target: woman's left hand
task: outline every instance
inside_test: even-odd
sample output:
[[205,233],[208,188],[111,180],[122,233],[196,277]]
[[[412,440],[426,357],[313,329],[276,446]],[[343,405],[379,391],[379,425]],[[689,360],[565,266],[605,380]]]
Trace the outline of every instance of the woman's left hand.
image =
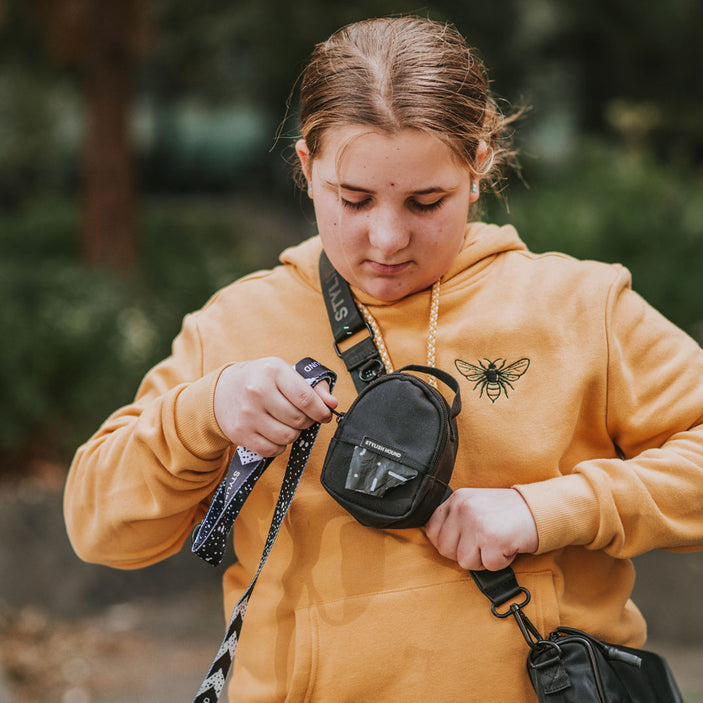
[[534,553],[538,547],[538,533],[530,510],[520,494],[515,489],[462,488],[455,492],[436,509],[425,528],[428,539],[441,555],[453,560],[467,570],[488,570],[495,571],[509,566],[519,553]]

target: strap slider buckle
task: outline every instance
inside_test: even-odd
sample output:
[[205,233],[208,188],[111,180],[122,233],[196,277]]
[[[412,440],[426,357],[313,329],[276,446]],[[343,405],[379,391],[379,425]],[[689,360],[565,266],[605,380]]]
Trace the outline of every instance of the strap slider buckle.
[[[336,334],[333,344],[338,357],[344,358],[344,353],[339,347],[339,343],[344,340],[349,338],[362,331],[363,327],[361,326],[353,328],[349,326],[343,326],[344,335]],[[363,320],[365,326],[368,332],[370,339],[373,340],[375,336],[373,330],[368,321]]]

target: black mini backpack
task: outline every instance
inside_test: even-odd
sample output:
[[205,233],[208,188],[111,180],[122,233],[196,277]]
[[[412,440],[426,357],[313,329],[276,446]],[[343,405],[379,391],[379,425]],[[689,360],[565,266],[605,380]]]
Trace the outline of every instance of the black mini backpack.
[[[348,410],[339,420],[338,427],[328,449],[321,475],[321,483],[330,495],[363,525],[379,528],[407,528],[423,526],[435,510],[451,493],[449,482],[453,471],[458,445],[457,416],[461,409],[459,386],[455,378],[445,371],[427,366],[411,365],[380,377],[362,390]],[[451,406],[437,389],[409,371],[433,375],[454,391],[454,399]]]

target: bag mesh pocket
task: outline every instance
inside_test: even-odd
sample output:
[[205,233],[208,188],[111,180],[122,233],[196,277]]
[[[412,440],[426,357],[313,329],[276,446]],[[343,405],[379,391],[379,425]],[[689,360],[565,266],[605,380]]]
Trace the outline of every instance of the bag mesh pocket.
[[[407,466],[383,454],[375,452],[367,446],[356,446],[354,448],[345,484],[346,489],[373,496],[382,497],[391,489],[400,486],[417,477],[418,471]],[[365,440],[363,444],[367,444],[371,441]]]

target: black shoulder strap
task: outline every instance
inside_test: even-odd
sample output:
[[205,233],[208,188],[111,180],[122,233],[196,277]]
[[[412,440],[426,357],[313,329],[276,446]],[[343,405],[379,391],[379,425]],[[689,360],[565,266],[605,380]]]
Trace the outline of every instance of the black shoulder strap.
[[[510,566],[498,571],[469,571],[481,591],[491,602],[491,610],[494,616],[503,619],[513,615],[525,640],[532,650],[544,643],[544,638],[522,610],[531,601],[531,594],[526,588],[519,585],[512,568]],[[499,612],[498,608],[512,600],[507,609]],[[522,598],[521,602],[514,602],[518,598]]]
[[[324,251],[320,254],[319,269],[321,287],[334,339],[334,348],[338,355],[344,362],[351,375],[357,391],[361,391],[366,385],[385,373],[386,370],[374,341],[373,332],[362,316],[354,300],[350,287],[344,278],[335,270]],[[340,343],[365,330],[369,335],[345,350],[340,349]]]

